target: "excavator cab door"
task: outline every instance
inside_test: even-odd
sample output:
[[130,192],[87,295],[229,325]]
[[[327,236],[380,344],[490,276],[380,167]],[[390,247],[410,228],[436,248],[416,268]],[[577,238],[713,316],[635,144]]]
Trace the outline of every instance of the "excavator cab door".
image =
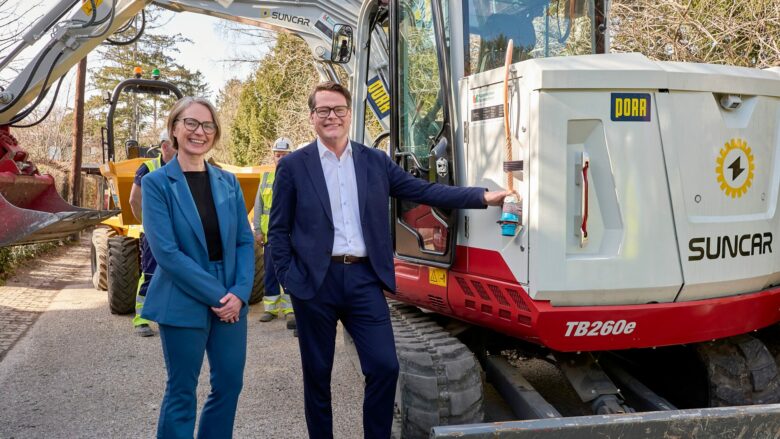
[[[449,111],[452,107],[445,35],[441,2],[428,0],[422,1],[401,0],[391,5],[391,70],[395,70],[391,77],[391,145],[395,146],[392,153],[397,163],[416,178],[448,185],[455,185],[453,134]],[[457,230],[457,210],[442,209],[404,200],[394,200],[392,208],[396,258],[411,262],[447,268],[452,264]]]

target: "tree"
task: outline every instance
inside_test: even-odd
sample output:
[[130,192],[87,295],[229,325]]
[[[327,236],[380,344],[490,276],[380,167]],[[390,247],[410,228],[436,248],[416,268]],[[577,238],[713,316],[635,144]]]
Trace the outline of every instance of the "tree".
[[[27,29],[24,22],[28,21],[32,11],[38,7],[37,4],[17,2],[5,0],[0,0],[0,60],[8,55],[21,41],[21,36]],[[13,63],[8,69],[14,72],[20,71],[19,66],[20,62]],[[5,86],[9,78],[3,76],[0,80],[0,85]]]
[[237,115],[240,97],[245,85],[243,82],[237,79],[230,79],[218,94],[216,102],[222,129],[222,133],[220,141],[211,151],[211,156],[216,160],[224,163],[233,164],[234,162],[231,152],[231,146],[233,143],[233,137],[231,127]]
[[[178,51],[176,44],[192,42],[178,34],[154,34],[146,31],[135,43],[127,45],[114,45],[106,46],[98,52],[100,56],[99,67],[91,73],[91,89],[100,92],[92,96],[85,104],[85,110],[89,124],[85,128],[85,136],[89,135],[94,139],[100,139],[100,128],[105,120],[108,109],[103,102],[103,95],[107,92],[112,92],[118,83],[133,76],[133,68],[140,67],[143,72],[143,77],[148,78],[154,69],[159,69],[162,74],[161,78],[176,85],[184,95],[207,96],[210,92],[203,76],[199,71],[192,72],[174,60]],[[176,96],[136,95],[124,94],[117,107],[114,117],[114,135],[117,160],[124,157],[121,146],[122,140],[133,139],[144,145],[155,145],[167,119],[168,110],[176,100]],[[162,15],[156,15],[153,8],[146,14],[148,22],[147,28],[154,28],[154,22],[162,19]]]
[[260,63],[257,70],[247,82],[240,94],[236,116],[230,128],[231,142],[228,146],[236,163],[242,165],[252,165],[269,161],[271,143],[277,138],[283,136],[291,139],[294,144],[310,140],[313,136],[308,120],[307,96],[319,79],[309,48],[303,40],[296,36],[280,34],[275,45],[271,51]]
[[652,1],[630,0],[614,0],[611,9],[611,29],[613,33],[612,50],[618,52],[640,52],[653,59],[663,60],[712,63],[763,68],[775,66],[780,58],[780,3],[775,0],[664,0]]

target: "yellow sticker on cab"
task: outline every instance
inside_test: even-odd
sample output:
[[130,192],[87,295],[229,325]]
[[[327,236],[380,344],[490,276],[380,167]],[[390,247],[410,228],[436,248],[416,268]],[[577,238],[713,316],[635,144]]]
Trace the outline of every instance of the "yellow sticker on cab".
[[[92,13],[92,2],[89,1],[91,0],[82,0],[82,6],[81,8],[83,12],[87,15],[91,15]],[[102,0],[95,0],[94,2],[96,7],[100,7],[101,3],[102,5]]]
[[384,82],[378,75],[368,81],[367,86],[368,93],[367,100],[371,106],[371,107],[377,118],[377,119],[382,120],[390,114],[390,98],[385,83]]
[[447,270],[433,267],[429,267],[429,284],[445,287],[447,286]]

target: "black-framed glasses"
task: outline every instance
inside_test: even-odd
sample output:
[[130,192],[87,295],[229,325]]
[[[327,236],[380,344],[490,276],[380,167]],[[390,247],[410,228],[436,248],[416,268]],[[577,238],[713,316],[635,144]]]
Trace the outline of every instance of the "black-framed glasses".
[[193,132],[197,130],[200,125],[205,133],[210,135],[216,133],[217,129],[216,123],[209,121],[201,122],[196,119],[192,118],[184,118],[182,119],[175,119],[175,121],[181,121],[186,129],[191,132]]
[[326,118],[330,115],[331,111],[338,117],[343,117],[347,115],[349,108],[348,106],[344,106],[328,107],[325,106],[321,107],[316,107],[311,111],[316,114],[319,118]]

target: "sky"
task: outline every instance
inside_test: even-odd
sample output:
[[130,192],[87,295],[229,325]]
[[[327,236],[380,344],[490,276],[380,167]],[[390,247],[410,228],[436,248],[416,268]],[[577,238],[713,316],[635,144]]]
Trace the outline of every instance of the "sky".
[[[266,45],[250,44],[245,40],[226,37],[223,29],[225,21],[217,18],[191,13],[176,13],[164,11],[171,20],[164,27],[151,31],[158,33],[172,29],[190,39],[192,43],[183,43],[178,46],[180,53],[176,56],[177,62],[191,70],[200,70],[209,85],[213,99],[228,80],[235,78],[243,80],[249,76],[256,66],[248,63],[239,64],[221,61],[243,54],[259,59],[270,49]],[[20,20],[26,28],[56,4],[59,0],[43,0]],[[66,77],[58,102],[70,102],[73,92],[72,79],[75,75],[75,66]],[[3,8],[18,6],[20,11],[30,6],[29,0],[9,0]],[[37,52],[36,47],[26,50],[21,56],[29,58]],[[93,62],[89,67],[96,67]],[[49,39],[44,37],[44,41]]]
[[[213,93],[216,94],[228,80],[235,78],[243,80],[247,78],[257,66],[246,63],[237,64],[221,61],[237,55],[241,52],[247,52],[259,59],[264,54],[268,52],[269,47],[242,44],[240,49],[235,49],[235,44],[219,29],[224,20],[194,13],[172,13],[173,18],[166,28],[170,27],[193,41],[193,44],[180,44],[179,49],[178,62],[191,70],[200,70],[204,75]],[[248,43],[246,40],[238,42]]]

